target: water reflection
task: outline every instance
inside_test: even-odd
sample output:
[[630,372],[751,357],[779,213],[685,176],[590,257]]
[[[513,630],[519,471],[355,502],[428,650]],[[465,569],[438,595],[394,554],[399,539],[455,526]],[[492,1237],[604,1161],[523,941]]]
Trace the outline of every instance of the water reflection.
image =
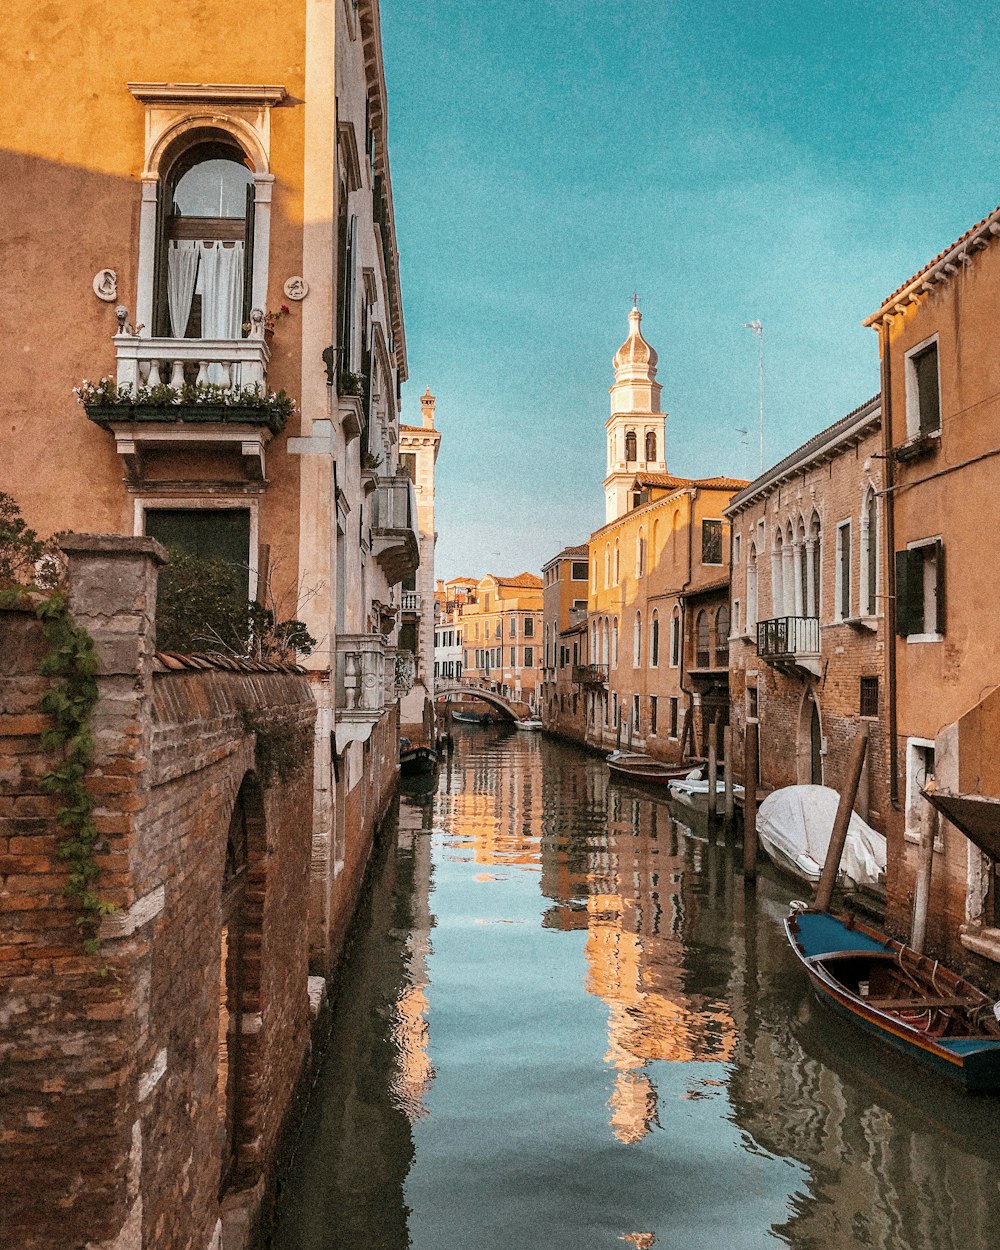
[[1000,1185],[995,1100],[972,1100],[869,1043],[813,1002],[779,927],[792,889],[762,873],[756,892],[745,893],[731,844],[677,824],[661,801],[609,784],[602,761],[540,737],[476,729],[458,738],[433,796],[403,796],[395,839],[385,845],[345,980],[330,1046],[292,1175],[285,1186],[274,1244],[280,1250],[336,1250],[363,1245],[382,1250],[507,1250],[511,1247],[759,1247],[777,1243],[805,1249],[978,1250],[994,1244],[992,1208]]

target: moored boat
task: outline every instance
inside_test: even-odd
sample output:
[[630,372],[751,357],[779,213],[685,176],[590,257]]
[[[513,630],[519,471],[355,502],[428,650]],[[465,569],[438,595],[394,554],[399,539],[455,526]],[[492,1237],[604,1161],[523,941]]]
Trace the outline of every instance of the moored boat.
[[473,711],[469,711],[451,710],[451,717],[454,722],[465,724],[484,724],[489,723],[490,718],[488,713],[481,713]]
[[[839,800],[837,792],[830,788],[816,785],[795,785],[773,791],[760,803],[757,818],[759,844],[775,865],[814,887],[818,884],[827,854]],[[877,885],[883,880],[886,869],[886,838],[868,826],[857,813],[852,812],[838,875],[838,884],[847,889]]]
[[687,776],[691,770],[691,764],[670,765],[644,754],[628,752],[616,752],[607,757],[606,762],[612,777],[616,779],[662,786],[668,785],[671,781]]
[[515,726],[518,730],[527,731],[540,731],[542,728],[542,721],[536,718],[526,717],[526,718],[515,721]]
[[994,1005],[988,997],[951,970],[855,920],[799,906],[785,921],[785,931],[793,950],[802,963],[818,998],[877,1038],[972,1091],[1000,1090],[1000,1029]]
[[[669,782],[670,797],[679,803],[701,813],[708,814],[709,781],[698,776],[689,776]],[[733,784],[734,801],[742,800],[744,791],[742,786]],[[716,784],[716,794],[721,798],[725,792],[725,781],[720,777]]]
[[424,743],[412,743],[404,737],[400,739],[400,752],[399,757],[401,774],[409,776],[431,773],[438,764],[438,752],[432,747]]

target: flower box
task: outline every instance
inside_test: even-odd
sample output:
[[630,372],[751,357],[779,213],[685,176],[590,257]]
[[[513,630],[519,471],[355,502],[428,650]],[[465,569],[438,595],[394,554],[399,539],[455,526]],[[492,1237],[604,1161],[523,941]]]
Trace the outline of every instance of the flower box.
[[84,404],[89,419],[102,426],[123,422],[150,423],[182,423],[195,424],[218,423],[265,426],[274,434],[281,433],[287,421],[287,415],[271,406],[259,406],[200,403],[152,404]]

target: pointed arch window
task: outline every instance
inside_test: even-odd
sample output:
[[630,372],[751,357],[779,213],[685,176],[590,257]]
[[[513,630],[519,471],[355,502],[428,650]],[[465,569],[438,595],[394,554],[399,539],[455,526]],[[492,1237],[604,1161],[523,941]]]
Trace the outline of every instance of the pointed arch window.
[[633,667],[639,667],[641,663],[642,635],[642,630],[641,611],[637,610],[634,618],[633,641]]
[[620,581],[620,551],[619,540],[616,538],[614,545],[614,578],[613,576],[614,585],[618,585]]
[[695,668],[706,668],[710,666],[712,660],[710,634],[710,621],[708,612],[704,608],[698,612],[696,620],[696,641]]
[[746,623],[747,631],[756,627],[758,610],[758,573],[756,544],[751,542],[747,556]]
[[650,667],[654,668],[658,666],[659,639],[659,625],[658,612],[654,609],[652,613],[650,628]]
[[862,609],[864,615],[873,616],[877,614],[878,568],[878,528],[877,497],[874,489],[869,487],[865,497],[862,516],[862,562],[863,594],[864,598]]
[[619,639],[618,618],[616,617],[612,619],[611,632],[611,666],[617,669],[618,665],[618,643]]
[[728,606],[724,604],[719,607],[716,617],[715,626],[715,664],[716,668],[728,667],[728,641],[730,633],[730,612]]
[[680,611],[678,607],[674,607],[671,618],[670,641],[670,667],[678,667],[680,660],[681,638],[681,626]]

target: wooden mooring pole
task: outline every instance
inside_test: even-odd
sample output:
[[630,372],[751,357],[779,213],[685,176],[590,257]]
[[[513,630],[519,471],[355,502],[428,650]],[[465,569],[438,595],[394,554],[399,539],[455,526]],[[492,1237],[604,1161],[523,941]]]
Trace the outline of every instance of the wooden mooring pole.
[[717,790],[718,770],[717,751],[714,732],[714,722],[711,731],[712,739],[708,747],[708,762],[707,767],[708,789],[708,816],[710,821],[714,822],[717,816],[718,799]]
[[744,822],[743,843],[744,877],[745,881],[755,881],[758,842],[757,833],[757,785],[759,748],[758,735],[758,721],[748,718],[744,743]]
[[814,907],[820,911],[829,911],[849,827],[850,820],[857,794],[868,745],[868,725],[864,724],[852,747],[844,788],[841,793],[827,854],[815,897]]
[[724,786],[724,819],[727,826],[732,825],[734,814],[733,765],[732,757],[733,753],[733,730],[731,725],[727,724],[723,729],[723,764]]

